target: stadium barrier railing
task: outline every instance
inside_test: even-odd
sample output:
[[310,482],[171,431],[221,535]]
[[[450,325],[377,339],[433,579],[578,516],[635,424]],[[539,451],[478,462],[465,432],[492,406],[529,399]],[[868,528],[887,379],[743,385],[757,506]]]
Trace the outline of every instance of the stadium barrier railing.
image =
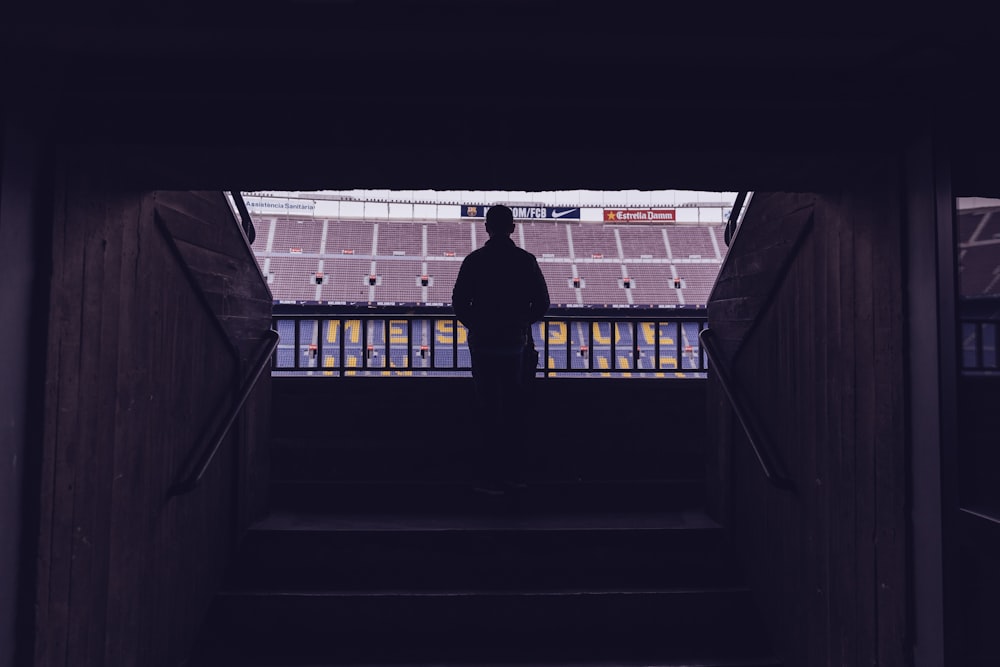
[[1000,345],[1000,318],[963,317],[961,323],[961,338],[962,342],[961,367],[963,374],[1000,374],[1000,362],[997,355],[997,350]]
[[[467,331],[448,307],[321,307],[280,309],[276,305],[273,325],[282,337],[273,358],[273,375],[313,375],[339,377],[464,376],[471,375],[471,356],[468,349]],[[535,377],[604,377],[627,378],[706,377],[708,362],[697,336],[707,325],[707,314],[704,308],[682,309],[611,309],[552,310],[531,329],[540,358]]]

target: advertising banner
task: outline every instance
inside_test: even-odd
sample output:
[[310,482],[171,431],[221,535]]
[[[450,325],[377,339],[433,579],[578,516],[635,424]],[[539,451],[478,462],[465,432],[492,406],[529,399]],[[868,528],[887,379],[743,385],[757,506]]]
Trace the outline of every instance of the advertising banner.
[[676,221],[676,209],[604,209],[604,214],[603,219],[606,222],[621,223],[627,224],[632,223],[642,224],[647,223],[667,223]]
[[[510,206],[515,220],[548,219],[554,220],[563,219],[580,219],[580,207],[574,207],[515,206]],[[484,218],[489,207],[481,205],[462,205],[460,215],[464,218]]]
[[461,217],[466,218],[485,218],[486,207],[482,205],[461,205]]
[[546,217],[553,219],[580,219],[580,208],[576,207],[550,207],[546,209]]
[[316,207],[316,201],[309,199],[267,197],[244,195],[244,201],[250,213],[270,214],[301,215],[312,215]]

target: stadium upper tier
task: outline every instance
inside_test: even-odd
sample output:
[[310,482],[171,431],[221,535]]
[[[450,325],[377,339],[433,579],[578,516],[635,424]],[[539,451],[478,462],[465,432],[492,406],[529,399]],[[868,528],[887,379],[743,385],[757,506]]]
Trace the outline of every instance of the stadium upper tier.
[[958,216],[958,262],[960,294],[968,298],[994,298],[1000,294],[1000,204],[1000,200],[960,198]]
[[[257,234],[253,249],[276,301],[448,304],[457,272],[465,256],[488,240],[482,221],[393,221],[326,219],[311,217],[255,216]],[[539,221],[518,223],[512,239],[539,259],[554,306],[668,306],[705,304],[723,259],[722,225],[611,224],[588,222]]]

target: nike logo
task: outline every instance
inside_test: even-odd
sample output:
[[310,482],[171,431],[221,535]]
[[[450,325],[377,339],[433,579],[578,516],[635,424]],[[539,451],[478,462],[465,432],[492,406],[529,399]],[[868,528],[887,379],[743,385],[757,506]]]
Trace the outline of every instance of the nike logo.
[[559,212],[553,210],[552,215],[553,218],[560,218],[570,214],[571,213],[579,209],[574,208]]

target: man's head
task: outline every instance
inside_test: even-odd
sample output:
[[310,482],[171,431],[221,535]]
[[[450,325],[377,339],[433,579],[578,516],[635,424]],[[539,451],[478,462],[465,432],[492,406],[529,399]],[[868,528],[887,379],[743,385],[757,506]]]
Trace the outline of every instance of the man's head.
[[492,237],[497,236],[509,236],[515,229],[512,210],[508,207],[504,205],[495,205],[490,207],[487,213],[485,225],[487,233]]

